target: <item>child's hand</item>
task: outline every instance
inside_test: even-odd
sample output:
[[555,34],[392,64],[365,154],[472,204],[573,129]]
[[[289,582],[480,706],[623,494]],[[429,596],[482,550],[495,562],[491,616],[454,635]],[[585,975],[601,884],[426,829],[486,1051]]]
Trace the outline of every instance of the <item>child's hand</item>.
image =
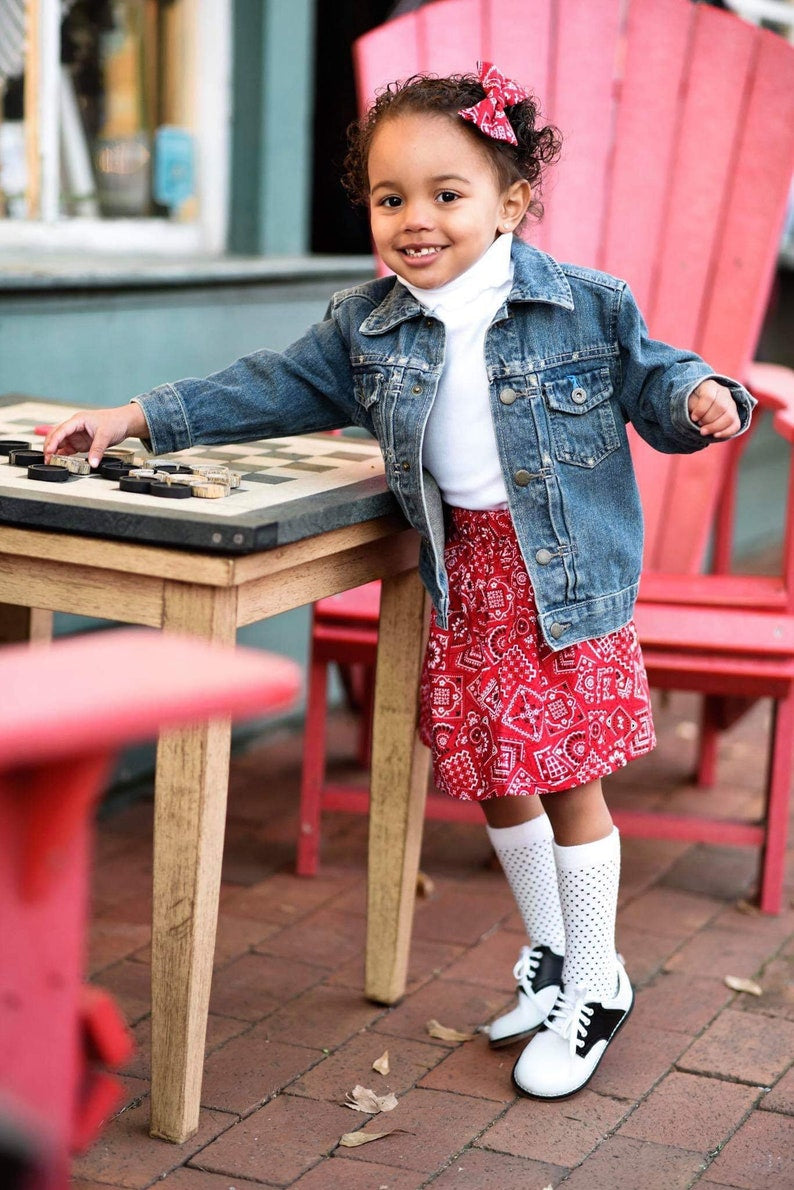
[[741,424],[736,404],[729,389],[712,379],[706,379],[689,395],[688,408],[690,419],[699,426],[701,435],[714,437],[716,439],[727,439],[733,436],[739,431]]
[[86,411],[75,414],[51,431],[45,440],[43,449],[46,463],[54,453],[69,455],[82,451],[89,451],[89,463],[94,467],[98,465],[105,450],[129,437],[148,436],[148,428],[142,411],[137,404],[132,403],[121,407]]

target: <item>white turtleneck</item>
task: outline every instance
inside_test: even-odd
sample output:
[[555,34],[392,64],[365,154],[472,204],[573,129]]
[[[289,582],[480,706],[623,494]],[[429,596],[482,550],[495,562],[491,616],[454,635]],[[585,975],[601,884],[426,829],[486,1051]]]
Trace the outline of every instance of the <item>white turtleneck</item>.
[[423,445],[423,466],[435,477],[445,501],[452,506],[473,509],[504,508],[508,502],[489,404],[489,393],[484,351],[485,335],[491,321],[508,296],[514,278],[511,258],[512,234],[501,234],[483,256],[464,273],[437,289],[423,289],[399,280],[427,310],[443,321],[446,334],[445,360],[434,403],[428,420]]

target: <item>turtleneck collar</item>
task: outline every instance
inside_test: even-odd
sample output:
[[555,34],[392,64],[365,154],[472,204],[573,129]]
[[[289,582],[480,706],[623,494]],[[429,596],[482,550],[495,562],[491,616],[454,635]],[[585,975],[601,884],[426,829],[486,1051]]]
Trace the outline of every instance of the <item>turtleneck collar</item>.
[[432,311],[455,310],[474,301],[487,291],[497,289],[512,280],[513,267],[511,257],[513,233],[501,234],[480,258],[466,271],[440,287],[433,289],[423,289],[399,278],[402,285],[426,308]]

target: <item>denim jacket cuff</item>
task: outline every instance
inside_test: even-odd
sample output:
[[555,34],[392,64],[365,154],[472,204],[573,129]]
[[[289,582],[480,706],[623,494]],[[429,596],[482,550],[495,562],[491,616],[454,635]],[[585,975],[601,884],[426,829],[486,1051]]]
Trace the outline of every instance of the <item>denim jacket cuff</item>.
[[192,438],[185,408],[176,389],[172,384],[165,384],[132,399],[131,403],[136,403],[141,408],[147,423],[153,453],[157,455],[186,449],[194,444]]
[[743,385],[729,377],[715,373],[708,373],[700,377],[685,391],[678,395],[678,399],[674,401],[671,412],[673,422],[677,429],[699,435],[699,427],[692,420],[689,414],[688,405],[689,398],[698,386],[706,380],[711,379],[729,389],[736,405],[740,420],[740,428],[735,437],[749,429],[752,411],[757,402]]

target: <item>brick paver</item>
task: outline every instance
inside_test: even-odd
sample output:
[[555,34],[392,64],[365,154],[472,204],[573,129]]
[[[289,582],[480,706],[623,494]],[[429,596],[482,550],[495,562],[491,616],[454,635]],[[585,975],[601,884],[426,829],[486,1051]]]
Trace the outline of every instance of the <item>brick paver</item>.
[[622,1135],[681,1147],[696,1152],[708,1153],[724,1142],[734,1131],[759,1097],[757,1088],[680,1072],[673,1072],[663,1080],[627,1120],[621,1130]]
[[548,1163],[571,1167],[584,1160],[608,1133],[616,1127],[628,1109],[625,1103],[596,1094],[587,1088],[573,1098],[559,1102],[542,1102],[520,1099],[484,1135],[477,1145]]
[[558,1185],[567,1173],[565,1169],[545,1163],[519,1158],[507,1154],[482,1150],[472,1149],[452,1161],[443,1174],[432,1183],[433,1190],[525,1190]]
[[[625,837],[617,940],[637,989],[634,1013],[585,1092],[555,1104],[515,1097],[509,1075],[522,1043],[494,1052],[480,1033],[464,1044],[431,1039],[425,1029],[429,1017],[459,1029],[475,1029],[514,1001],[512,968],[525,935],[480,825],[427,823],[421,866],[435,886],[418,904],[406,997],[389,1010],[363,997],[363,949],[366,914],[366,820],[363,816],[325,815],[321,871],[311,880],[292,875],[301,737],[283,732],[233,760],[224,871],[199,1132],[181,1147],[147,1137],[150,1044],[148,927],[151,889],[151,798],[144,798],[100,820],[95,857],[91,971],[118,998],[139,1046],[124,1080],[127,1104],[86,1154],[74,1160],[72,1190],[143,1190],[163,1183],[166,1190],[251,1190],[255,1185],[303,1190],[570,1190],[681,1190],[694,1186],[756,1190],[794,1186],[794,909],[768,919],[744,905],[756,860],[752,852]],[[613,777],[613,800],[623,805],[649,806],[664,798],[685,812],[705,797],[688,784],[695,702],[677,694],[657,715],[660,749]],[[757,812],[761,704],[730,735],[745,751],[721,750],[721,785],[706,796],[741,814]],[[370,1117],[343,1106],[356,1083],[398,1097],[396,1110]],[[726,975],[753,976],[764,990],[760,997],[734,993],[723,983]],[[338,1146],[343,1132],[393,1133],[354,1150]],[[353,737],[341,715],[342,734],[331,732],[340,756]],[[388,1049],[390,1070],[384,1077],[371,1064]],[[794,864],[790,864],[789,901],[794,897]]]
[[200,1163],[202,1169],[247,1177],[281,1186],[287,1186],[333,1151],[341,1135],[352,1128],[351,1112],[343,1107],[284,1094],[272,1101],[202,1149]]
[[148,1096],[139,1099],[133,1096],[128,1107],[106,1127],[99,1139],[86,1154],[77,1157],[73,1163],[73,1171],[76,1176],[106,1184],[138,1190],[148,1186],[185,1162],[235,1123],[236,1116],[216,1111],[201,1111],[198,1132],[181,1147],[149,1137],[147,1132],[149,1108]]
[[[485,1099],[420,1088],[408,1092],[393,1111],[376,1116],[365,1127],[365,1132],[382,1132],[394,1129],[393,1135],[378,1143],[377,1157],[383,1161],[428,1175],[443,1168],[452,1157],[475,1140],[504,1109],[502,1105]],[[376,1155],[367,1145],[346,1151],[351,1160],[370,1161]],[[355,1113],[350,1112],[349,1128],[356,1127]]]
[[727,1143],[708,1170],[708,1178],[718,1184],[748,1190],[785,1190],[794,1184],[794,1122],[790,1117],[768,1112],[754,1112]]
[[704,1166],[702,1155],[677,1147],[632,1139],[621,1135],[615,1135],[606,1139],[585,1162],[575,1169],[564,1184],[565,1190],[685,1190]]
[[[448,1051],[442,1047],[402,1039],[396,1040],[368,1031],[363,1031],[332,1053],[326,1055],[309,1071],[294,1082],[290,1088],[291,1093],[338,1103],[343,1103],[348,1092],[357,1084],[366,1086],[380,1095],[392,1092],[399,1097],[406,1093],[435,1065],[446,1058]],[[373,1070],[373,1062],[383,1057],[384,1053],[388,1055],[388,1073],[384,1076]]]
[[322,1058],[320,1051],[302,1046],[285,1044],[272,1038],[266,1026],[258,1025],[235,1038],[207,1057],[202,1090],[202,1103],[206,1106],[237,1113],[242,1116],[247,1115],[273,1097]]
[[458,1046],[421,1079],[420,1086],[492,1099],[502,1103],[512,1102],[516,1095],[511,1084],[511,1072],[516,1056],[521,1050],[520,1044],[507,1049],[491,1050],[485,1037],[480,1035],[471,1042]]
[[727,1008],[680,1058],[678,1065],[682,1069],[766,1085],[774,1082],[789,1065],[794,1054],[794,1023],[769,1018]]
[[774,1111],[794,1116],[794,1067],[791,1067],[759,1104],[760,1108]]
[[633,1011],[632,1023],[635,1028],[639,1024],[652,1026],[683,1034],[687,1038],[697,1037],[713,1018],[735,998],[722,981],[694,976],[677,972],[663,971],[638,990]]

